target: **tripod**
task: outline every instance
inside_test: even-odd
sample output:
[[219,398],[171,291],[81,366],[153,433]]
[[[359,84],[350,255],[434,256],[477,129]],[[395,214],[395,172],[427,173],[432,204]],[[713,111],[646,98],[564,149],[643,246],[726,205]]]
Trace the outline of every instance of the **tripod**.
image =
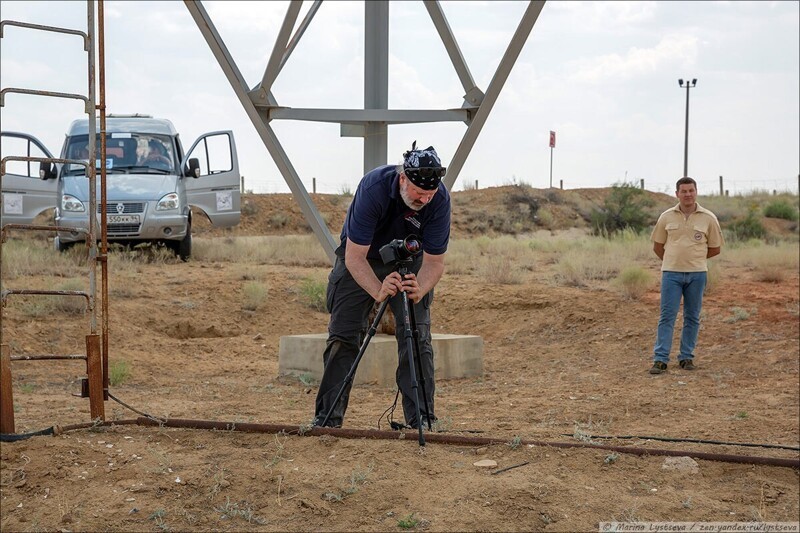
[[[413,305],[409,301],[406,291],[401,291],[400,295],[402,300],[403,335],[407,350],[407,355],[412,387],[414,391],[414,399],[419,436],[419,446],[425,446],[425,440],[423,435],[420,405],[420,396],[417,377],[417,367],[419,370],[419,380],[422,385],[422,398],[424,402],[428,429],[431,430],[430,414],[427,396],[425,392],[425,380],[419,356],[419,333],[417,328]],[[344,392],[352,382],[359,363],[365,352],[372,338],[377,332],[377,328],[389,302],[387,297],[381,304],[355,359],[333,403],[324,418],[321,425],[324,427],[338,404]],[[403,279],[409,272],[408,268],[413,262],[412,258],[397,260],[396,270]]]

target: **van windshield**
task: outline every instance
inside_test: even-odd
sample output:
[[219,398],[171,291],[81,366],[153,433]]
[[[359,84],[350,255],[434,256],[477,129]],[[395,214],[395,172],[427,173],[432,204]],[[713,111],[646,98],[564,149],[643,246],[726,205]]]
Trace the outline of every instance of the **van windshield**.
[[[105,165],[107,172],[122,173],[143,173],[166,174],[175,173],[176,164],[174,147],[171,137],[165,135],[138,133],[108,133],[106,137],[106,158]],[[88,135],[77,135],[69,138],[66,147],[66,158],[81,161],[88,161],[89,156],[88,141]],[[85,174],[85,168],[82,164],[70,163],[67,166],[66,175]],[[96,151],[96,168],[100,169],[100,140],[98,135]]]

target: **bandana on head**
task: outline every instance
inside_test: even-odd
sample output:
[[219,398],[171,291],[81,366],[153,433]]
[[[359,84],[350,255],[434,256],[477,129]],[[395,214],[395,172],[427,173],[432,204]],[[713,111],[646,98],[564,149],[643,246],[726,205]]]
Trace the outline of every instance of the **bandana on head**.
[[435,149],[431,146],[423,150],[416,150],[416,140],[412,144],[412,149],[403,153],[403,168],[405,176],[416,186],[425,190],[433,190],[437,189],[442,178],[445,174],[446,168],[441,165],[441,161]]

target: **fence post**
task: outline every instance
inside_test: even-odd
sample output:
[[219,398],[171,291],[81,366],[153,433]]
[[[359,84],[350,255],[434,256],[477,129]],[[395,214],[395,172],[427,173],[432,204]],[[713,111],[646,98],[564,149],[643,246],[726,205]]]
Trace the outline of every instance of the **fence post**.
[[723,196],[724,192],[723,180],[723,176],[721,175],[720,174],[719,179],[720,195]]
[[725,192],[725,196],[728,197],[729,195],[729,190],[726,189]]
[[11,434],[15,433],[15,425],[13,403],[12,382],[10,365],[11,361],[10,356],[10,346],[4,343],[0,348],[0,433],[7,434]]
[[245,178],[242,174],[241,179],[241,188],[240,192],[243,193],[245,192]]
[[316,179],[314,176],[312,179],[312,192],[315,193],[316,193]]
[[645,188],[645,180],[643,179],[640,180],[641,188],[643,191]]
[[560,182],[560,189],[563,190],[563,179],[559,180]]
[[93,421],[99,419],[105,422],[103,381],[102,360],[100,354],[100,344],[99,335],[94,334],[86,335],[87,359],[87,371],[89,391],[90,415]]
[[476,178],[475,183],[475,189],[478,190],[478,181]]

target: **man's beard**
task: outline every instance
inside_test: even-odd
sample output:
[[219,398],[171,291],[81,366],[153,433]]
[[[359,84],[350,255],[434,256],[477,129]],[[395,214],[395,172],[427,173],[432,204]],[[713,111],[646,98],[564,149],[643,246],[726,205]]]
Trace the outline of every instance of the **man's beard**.
[[408,189],[401,186],[400,189],[400,194],[402,199],[406,205],[406,206],[415,211],[418,211],[427,204],[412,200],[408,193]]

